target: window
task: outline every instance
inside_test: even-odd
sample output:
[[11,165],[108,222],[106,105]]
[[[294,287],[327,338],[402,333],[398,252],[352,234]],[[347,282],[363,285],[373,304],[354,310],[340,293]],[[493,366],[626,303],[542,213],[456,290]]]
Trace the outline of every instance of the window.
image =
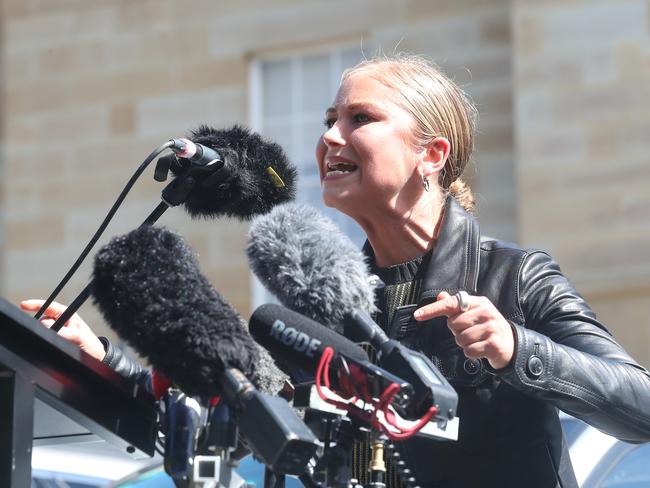
[[[317,208],[337,223],[342,230],[360,247],[365,239],[362,231],[353,220],[336,211],[324,207],[322,203],[318,170],[315,162],[314,151],[317,140],[324,131],[323,119],[325,109],[332,104],[343,70],[360,62],[362,55],[358,47],[351,48],[335,48],[322,51],[255,59],[251,66],[250,102],[251,112],[250,116],[253,129],[281,145],[292,162],[297,166],[299,173],[297,193],[297,201],[306,203]],[[271,299],[257,280],[253,277],[253,308]]]

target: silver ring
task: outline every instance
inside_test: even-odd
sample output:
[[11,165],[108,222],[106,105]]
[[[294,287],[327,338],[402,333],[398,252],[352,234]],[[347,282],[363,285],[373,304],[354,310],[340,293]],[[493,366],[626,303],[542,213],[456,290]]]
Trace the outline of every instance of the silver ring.
[[462,290],[461,290],[454,295],[458,302],[459,311],[464,312],[468,310],[469,308],[469,295],[466,291]]

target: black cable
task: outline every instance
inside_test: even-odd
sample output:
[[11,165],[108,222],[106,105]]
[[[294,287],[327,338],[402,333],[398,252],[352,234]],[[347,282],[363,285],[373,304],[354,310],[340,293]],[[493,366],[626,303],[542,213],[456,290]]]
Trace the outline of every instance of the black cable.
[[158,431],[156,436],[155,447],[156,452],[162,456],[164,456],[165,452],[164,454],[165,443],[162,438],[161,433],[162,432]]
[[162,456],[164,456],[164,446],[157,444],[155,444],[155,449],[156,453]]
[[[67,307],[55,321],[49,329],[57,333],[65,324],[83,304],[89,298],[94,280],[91,278],[86,286]],[[151,225],[170,207],[164,202],[160,202],[147,218],[140,226]]]
[[170,140],[160,146],[149,155],[137,169],[127,183],[96,232],[68,272],[57,286],[34,316],[35,319],[39,319],[45,311],[51,304],[79,267],[87,256],[110,222],[115,213],[137,180],[152,161],[162,152],[173,145],[173,141]]

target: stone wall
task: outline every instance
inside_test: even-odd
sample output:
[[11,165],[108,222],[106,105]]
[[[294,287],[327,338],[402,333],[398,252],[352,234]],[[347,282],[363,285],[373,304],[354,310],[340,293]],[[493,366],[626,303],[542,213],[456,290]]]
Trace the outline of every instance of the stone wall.
[[549,249],[598,313],[634,356],[650,365],[650,193],[646,188],[650,179],[650,114],[650,73],[649,2],[642,0],[549,2],[514,1],[513,6],[513,40],[514,96],[519,200],[518,234],[524,244]]

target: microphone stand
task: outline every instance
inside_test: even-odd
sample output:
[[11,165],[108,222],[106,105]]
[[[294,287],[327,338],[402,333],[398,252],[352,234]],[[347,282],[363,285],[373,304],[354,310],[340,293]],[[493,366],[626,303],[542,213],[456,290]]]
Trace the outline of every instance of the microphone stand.
[[203,438],[197,451],[198,455],[193,456],[192,488],[252,488],[235,470],[239,462],[232,457],[232,453],[237,450],[239,438],[237,423],[230,406],[222,402],[212,408]]
[[312,480],[315,484],[310,486],[324,486],[334,488],[342,488],[357,487],[356,482],[351,479],[352,474],[349,455],[355,440],[367,429],[354,418],[348,418],[330,414],[323,415],[319,411],[315,417],[323,424],[324,430],[323,443],[325,447],[322,457],[317,462]]
[[[179,174],[175,179],[162,190],[161,201],[140,226],[153,225],[164,213],[170,207],[176,206],[184,202],[189,194],[200,181],[194,176],[200,172],[205,176],[205,168],[197,168],[190,166],[183,174]],[[80,292],[63,313],[59,316],[50,329],[58,333],[58,332],[64,325],[85,302],[89,297],[92,289],[93,281],[92,278],[84,289]],[[214,168],[214,172],[220,171],[223,165]]]
[[386,488],[386,464],[384,460],[385,437],[373,430],[373,439],[371,445],[371,459],[369,467],[370,480],[369,483],[369,488]]

